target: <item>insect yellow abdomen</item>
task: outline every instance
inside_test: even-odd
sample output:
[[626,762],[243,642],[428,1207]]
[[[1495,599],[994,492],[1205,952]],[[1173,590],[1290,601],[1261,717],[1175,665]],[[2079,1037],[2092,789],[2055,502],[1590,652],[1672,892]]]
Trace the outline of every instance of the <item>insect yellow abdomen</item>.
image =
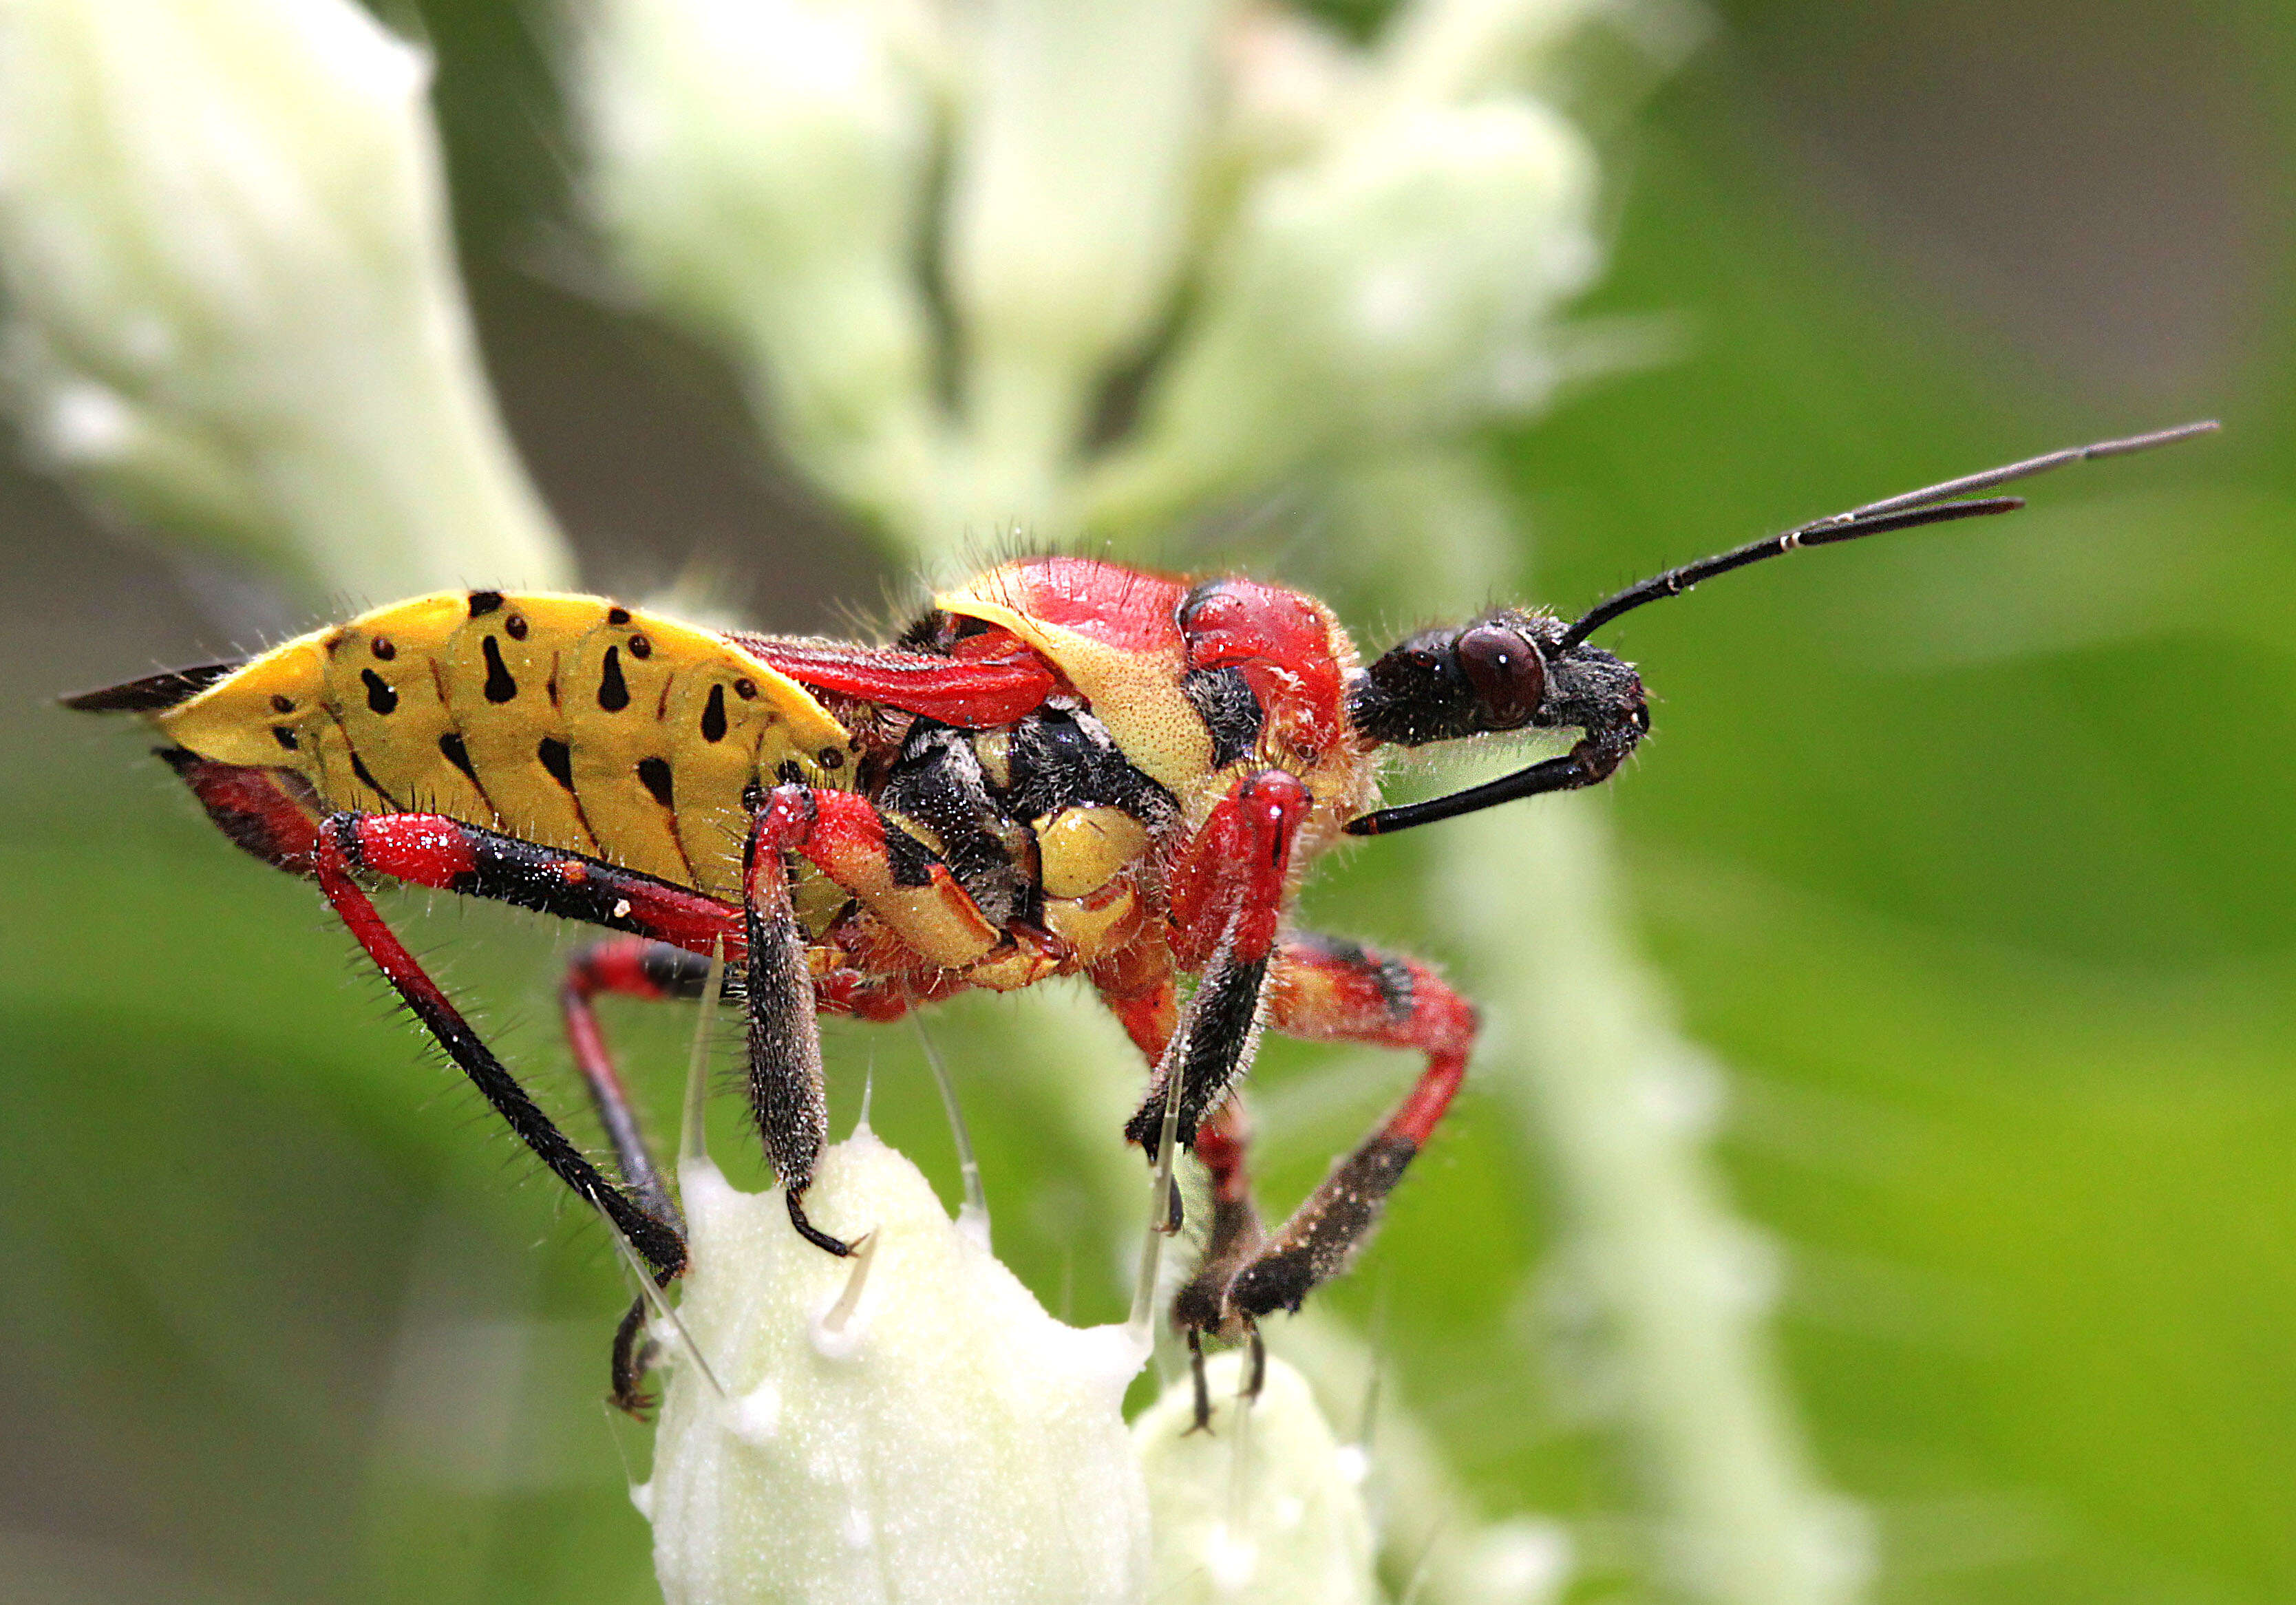
[[791,781],[843,790],[853,784],[855,750],[849,733],[802,686],[722,636],[586,595],[447,592],[392,605],[280,645],[153,720],[174,741],[208,758],[291,770],[309,783],[324,810],[436,813],[546,846],[588,854],[721,897],[738,897],[746,790]]

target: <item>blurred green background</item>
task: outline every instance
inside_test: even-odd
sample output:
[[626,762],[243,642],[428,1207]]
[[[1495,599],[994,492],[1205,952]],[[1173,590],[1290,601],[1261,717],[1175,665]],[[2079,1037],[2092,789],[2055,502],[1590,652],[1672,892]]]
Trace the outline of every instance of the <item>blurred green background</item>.
[[[1734,1198],[1777,1247],[1782,1360],[1823,1473],[1875,1520],[1880,1601],[2251,1602],[2296,1595],[2296,348],[2290,315],[2296,29],[2275,5],[1774,3],[1719,5],[1718,36],[1610,145],[1616,262],[1586,311],[1677,317],[1681,359],[1586,391],[1534,428],[1492,438],[1546,599],[1565,610],[1648,570],[1833,508],[2070,441],[2221,414],[2222,438],[2037,485],[2033,512],[1780,565],[1636,616],[1609,639],[1654,685],[1659,733],[1614,787],[1636,923],[1693,1034],[1730,1067],[1719,1152]],[[651,1593],[646,1531],[623,1491],[644,1437],[597,1403],[622,1283],[608,1249],[395,1017],[308,889],[228,850],[131,731],[57,712],[45,699],[301,626],[253,590],[82,521],[58,491],[12,470],[0,485],[0,550],[12,626],[0,635],[0,1322],[12,1387],[0,1430],[0,1593],[21,1601],[642,1601]],[[639,593],[697,572],[761,628],[837,631],[910,591],[758,454],[731,382],[696,352],[597,301],[567,220],[568,154],[529,10],[481,0],[386,10],[430,36],[474,299],[512,425],[599,587]],[[1639,1599],[1631,1490],[1544,1279],[1541,1167],[1472,1088],[1337,1306],[1376,1327],[1394,1379],[1491,1513],[1538,1510],[1570,1519],[1587,1563],[1575,1598]],[[980,1142],[1001,1250],[1055,1310],[1111,1319],[1123,1291],[1054,1121],[998,1089],[994,999],[937,1022]],[[550,996],[568,937],[498,911],[401,899],[418,939],[560,1107],[574,1108]],[[1295,1199],[1406,1076],[1320,1075],[1321,1051],[1272,1044],[1265,1063],[1267,1199]],[[945,1133],[911,1033],[831,1029],[840,1110],[874,1070],[876,1125],[954,1191]],[[1308,898],[1314,923],[1427,949],[1409,837],[1334,861]],[[690,1020],[620,1009],[610,1022],[665,1130]],[[1277,528],[1188,562],[1236,561],[1334,593],[1310,541]],[[1331,599],[1374,643],[1413,623],[1341,592]],[[1494,887],[1530,921],[1539,888]]]

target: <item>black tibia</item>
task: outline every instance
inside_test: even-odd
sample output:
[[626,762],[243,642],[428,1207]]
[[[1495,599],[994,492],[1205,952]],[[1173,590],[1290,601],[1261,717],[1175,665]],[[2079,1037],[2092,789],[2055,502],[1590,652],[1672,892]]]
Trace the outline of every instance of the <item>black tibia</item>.
[[612,1348],[611,1402],[628,1414],[642,1420],[653,1405],[655,1399],[639,1390],[642,1380],[655,1361],[655,1346],[647,1331],[648,1302],[643,1295],[635,1301],[618,1325]]
[[1230,1286],[1227,1298],[1236,1313],[1253,1321],[1279,1308],[1295,1312],[1313,1288],[1340,1273],[1375,1225],[1383,1202],[1418,1150],[1409,1139],[1383,1134],[1374,1136],[1337,1165],[1318,1189]]
[[827,1137],[827,1113],[814,990],[807,965],[805,933],[791,906],[786,872],[778,850],[759,841],[767,817],[761,813],[749,837],[744,877],[751,891],[746,906],[749,1078],[750,1101],[764,1147],[783,1188],[792,1226],[811,1243],[840,1257],[852,1253],[851,1246],[813,1227],[800,1203]]
[[1126,1126],[1126,1138],[1140,1146],[1153,1163],[1161,1130],[1171,1068],[1177,1064],[1182,1077],[1177,1141],[1187,1148],[1194,1145],[1198,1126],[1207,1113],[1218,1106],[1246,1069],[1257,1038],[1268,964],[1267,957],[1238,962],[1221,953],[1208,965],[1177,1025],[1172,1044],[1160,1063],[1141,1105]]
[[[648,905],[647,892],[660,891],[675,901],[701,901],[701,895],[661,879],[586,855],[545,847],[484,828],[464,824],[460,831],[472,854],[472,867],[444,890],[504,902],[535,912],[629,934],[652,936],[633,908]],[[582,872],[570,875],[569,865]]]
[[[614,1150],[625,1183],[649,1211],[683,1232],[683,1216],[646,1142],[626,1090],[606,1051],[590,1000],[604,992],[654,1000],[700,999],[711,968],[708,960],[672,945],[619,937],[586,946],[570,962],[561,997],[574,1058]],[[648,1301],[641,1295],[617,1327],[612,1351],[610,1402],[641,1420],[655,1402],[639,1388],[654,1360],[655,1347],[646,1331]]]
[[683,1233],[638,1204],[601,1175],[495,1055],[397,938],[349,874],[359,866],[356,834],[360,815],[339,813],[321,825],[315,868],[329,901],[410,1010],[519,1137],[570,1190],[606,1214],[662,1283],[677,1276],[686,1263]]

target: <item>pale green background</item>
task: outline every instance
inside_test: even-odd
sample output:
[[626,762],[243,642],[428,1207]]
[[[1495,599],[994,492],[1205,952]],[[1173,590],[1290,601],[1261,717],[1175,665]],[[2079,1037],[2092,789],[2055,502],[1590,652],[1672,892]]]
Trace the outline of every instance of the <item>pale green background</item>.
[[[1782,564],[1639,616],[1611,636],[1656,687],[1658,733],[1615,787],[1637,927],[1697,1036],[1734,1069],[1719,1153],[1735,1200],[1782,1245],[1782,1357],[1824,1473],[1879,1520],[1883,1601],[2262,1602],[2296,1596],[2296,452],[2289,276],[2294,29],[2277,6],[1778,2],[1721,6],[1724,33],[1612,146],[1617,264],[1590,310],[1677,315],[1685,356],[1491,441],[1550,600],[1566,609],[1649,569],[1834,507],[2070,440],[2221,414],[2221,440],[2037,485],[2035,512]],[[605,1246],[398,1024],[308,889],[229,852],[130,733],[48,709],[43,699],[301,622],[78,521],[55,491],[12,474],[0,491],[0,1593],[29,1601],[640,1601],[646,1544],[616,1456],[644,1446],[595,1404],[621,1284]],[[905,587],[756,458],[729,384],[705,359],[569,291],[584,259],[563,229],[566,147],[522,7],[441,0],[426,7],[477,304],[514,430],[600,585],[644,590],[700,561],[761,627],[829,629]],[[1530,1508],[1572,1518],[1594,1562],[1578,1598],[1635,1598],[1632,1480],[1599,1425],[1600,1380],[1546,1338],[1540,1167],[1471,1092],[1338,1306],[1378,1323],[1396,1380],[1494,1514]],[[997,1091],[993,1002],[941,1027],[980,1140],[1001,1248],[1054,1307],[1106,1319],[1122,1291],[1051,1122]],[[562,1108],[573,1092],[550,1025],[555,934],[501,913],[406,901],[419,936]],[[1402,1080],[1313,1082],[1327,1054],[1279,1044],[1267,1053],[1270,1199],[1293,1199]],[[944,1134],[910,1034],[832,1028],[840,1110],[874,1063],[878,1127],[950,1181]],[[1408,944],[1421,940],[1409,838],[1336,863],[1309,900],[1318,923]],[[651,1108],[670,1108],[684,1020],[614,1016]],[[1272,537],[1202,555],[1324,587],[1312,547]],[[1332,596],[1374,641],[1414,622]],[[1489,888],[1533,921],[1539,887]]]

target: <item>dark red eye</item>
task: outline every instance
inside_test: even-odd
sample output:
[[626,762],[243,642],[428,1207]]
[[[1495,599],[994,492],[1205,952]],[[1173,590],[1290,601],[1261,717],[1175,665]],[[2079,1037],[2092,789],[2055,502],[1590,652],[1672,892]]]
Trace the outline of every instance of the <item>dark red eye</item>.
[[1529,722],[1539,706],[1545,689],[1545,665],[1533,643],[1517,631],[1500,625],[1484,624],[1470,627],[1459,636],[1456,650],[1459,662],[1485,711],[1491,729],[1511,729]]

